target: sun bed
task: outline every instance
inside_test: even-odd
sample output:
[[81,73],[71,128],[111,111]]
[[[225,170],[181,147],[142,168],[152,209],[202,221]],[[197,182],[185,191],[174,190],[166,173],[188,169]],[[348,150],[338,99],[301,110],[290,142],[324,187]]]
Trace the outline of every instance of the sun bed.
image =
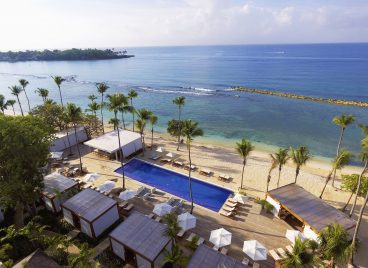
[[183,229],[182,229],[178,232],[177,236],[180,238],[183,237],[186,231]]
[[227,212],[233,212],[237,209],[233,207],[234,208],[223,206],[222,209],[223,210]]
[[229,206],[227,207],[232,207],[233,208],[237,207],[238,204],[237,203],[225,202],[224,206],[225,205]]
[[228,212],[222,209],[219,211],[219,214],[223,216],[230,217],[234,216],[234,212]]
[[144,200],[147,200],[151,194],[148,192],[146,193],[142,196],[143,201]]
[[228,202],[235,204],[237,204],[239,203],[235,200],[231,198],[228,198],[227,201]]
[[134,204],[130,203],[125,207],[123,209],[126,211],[130,211],[134,208]]
[[180,161],[177,161],[177,160],[173,162],[173,166],[178,167],[183,167],[184,165],[184,163]]
[[276,253],[277,252],[273,250],[269,250],[269,253],[274,260],[277,261],[281,260],[280,256]]
[[150,213],[147,217],[151,219],[153,219],[155,215],[154,213]]
[[228,249],[223,247],[220,252],[222,253],[220,254],[227,255],[228,251]]
[[162,217],[158,216],[154,219],[154,220],[158,222],[160,222],[162,219]]
[[219,177],[220,180],[228,182],[229,180],[230,182],[231,177],[227,175],[223,174],[220,174]]
[[192,165],[194,164],[190,165],[188,164],[184,166],[184,169],[189,170],[191,168],[192,171],[196,169],[197,169],[196,165]]
[[172,159],[170,158],[162,158],[161,161],[163,163],[171,163],[172,161]]
[[172,206],[176,199],[174,197],[170,197],[170,198],[166,203]]
[[212,172],[211,170],[205,169],[201,169],[199,173],[206,176],[211,176]]
[[150,159],[155,161],[159,159],[160,157],[161,159],[161,155],[155,154],[151,156],[150,155]]
[[288,252],[291,253],[293,252],[293,249],[291,245],[288,245],[285,247]]
[[277,248],[277,252],[282,258],[286,258],[287,256],[287,255],[283,248]]

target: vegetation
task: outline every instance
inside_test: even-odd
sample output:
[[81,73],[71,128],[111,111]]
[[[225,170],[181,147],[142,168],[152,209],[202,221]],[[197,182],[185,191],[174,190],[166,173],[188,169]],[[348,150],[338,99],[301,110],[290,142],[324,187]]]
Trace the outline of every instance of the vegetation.
[[[357,189],[358,184],[360,175],[358,174],[352,174],[348,175],[342,175],[342,180],[341,189],[343,190],[350,191],[351,193],[348,200],[342,209],[342,211],[345,211],[350,202],[350,201],[354,194]],[[359,190],[358,195],[364,197],[366,192],[368,191],[368,177],[363,177],[362,175],[361,180],[361,185]]]
[[4,115],[5,110],[9,104],[9,103],[5,101],[5,97],[1,94],[0,95],[0,110]]
[[135,111],[139,119],[136,122],[136,126],[141,136],[142,143],[143,147],[142,148],[143,154],[144,156],[145,146],[144,131],[147,124],[147,121],[151,119],[150,118],[152,114],[152,112],[146,109],[139,109]]
[[22,88],[22,90],[25,94],[26,100],[27,98],[28,107],[28,111],[32,111],[31,110],[30,102],[26,91],[26,88],[29,83],[28,81],[24,79],[20,79],[19,82]]
[[250,152],[254,150],[254,146],[251,144],[252,143],[244,138],[241,141],[236,143],[236,150],[238,154],[242,157],[243,163],[242,173],[240,189],[243,189],[243,185],[244,171],[247,160],[248,155],[249,157]]
[[178,120],[179,124],[177,124],[177,132],[176,136],[178,137],[178,142],[177,149],[178,151],[180,146],[181,128],[181,112],[182,108],[185,104],[185,97],[183,96],[178,96],[180,97],[176,97],[173,101],[174,104],[178,106]]
[[[167,131],[171,136],[176,138],[178,137],[180,136],[178,135],[183,136],[183,121],[180,121],[173,119],[169,121],[168,122]],[[178,131],[178,129],[180,129],[180,133]]]
[[292,268],[315,267],[315,266],[318,261],[318,259],[316,255],[316,250],[318,246],[318,245],[315,241],[307,239],[303,240],[301,240],[298,236],[295,240],[295,244],[294,244],[292,252],[286,252],[287,257],[286,258],[282,260],[282,266],[286,268]]
[[102,129],[104,135],[104,126],[103,113],[103,109],[105,106],[104,99],[104,95],[109,88],[105,83],[98,83],[96,84],[98,93],[102,94],[101,95],[101,99],[100,108],[101,113]]
[[151,128],[151,151],[153,148],[153,139],[154,129],[154,125],[158,124],[157,123],[158,118],[155,114],[151,113],[149,120],[150,120]]
[[34,92],[36,93],[41,97],[42,97],[44,103],[44,105],[48,97],[49,93],[49,91],[47,89],[43,88],[39,88]]
[[16,96],[21,112],[22,116],[24,116],[23,110],[19,99],[19,95],[22,91],[23,90],[20,86],[16,85],[9,87],[10,91],[11,89],[11,94],[15,96]]
[[0,52],[0,61],[14,62],[23,61],[63,61],[86,60],[95,60],[116,59],[133,57],[133,55],[127,55],[127,51],[115,51],[112,49],[98,50],[100,49],[80,49],[72,48],[74,49],[62,50],[42,50],[44,51],[31,50],[15,52],[10,51],[6,52]]
[[78,153],[80,165],[80,171],[82,174],[83,170],[81,156],[79,145],[79,143],[77,133],[77,126],[82,120],[82,111],[80,107],[78,107],[73,103],[67,103],[66,110],[66,117],[68,118],[68,122],[69,122],[73,125],[75,137],[76,139],[76,145]]
[[264,209],[265,209],[267,213],[271,213],[272,214],[274,207],[274,206],[265,200],[263,199],[259,199],[261,200],[257,200],[257,203],[261,204]]
[[[270,167],[268,171],[268,173],[266,185],[266,193],[267,193],[269,188],[269,184],[271,180],[271,174],[274,169],[278,166],[278,161],[277,163],[276,159],[272,158],[271,166]],[[272,154],[271,155],[272,157]]]
[[128,97],[130,100],[130,105],[132,108],[131,112],[132,114],[133,129],[133,133],[135,131],[134,126],[135,128],[135,108],[133,104],[133,99],[138,97],[138,93],[135,90],[131,89],[128,93]]
[[290,149],[285,149],[279,148],[277,152],[273,154],[270,154],[270,156],[272,160],[272,162],[278,165],[278,176],[277,187],[278,189],[279,185],[281,174],[282,168],[287,162],[290,158],[288,154],[289,150]]
[[291,148],[290,153],[290,157],[296,166],[296,173],[294,183],[296,183],[298,175],[299,175],[301,166],[305,165],[307,162],[311,157],[311,156],[307,147],[303,146],[299,146],[301,147],[294,149],[295,148]]

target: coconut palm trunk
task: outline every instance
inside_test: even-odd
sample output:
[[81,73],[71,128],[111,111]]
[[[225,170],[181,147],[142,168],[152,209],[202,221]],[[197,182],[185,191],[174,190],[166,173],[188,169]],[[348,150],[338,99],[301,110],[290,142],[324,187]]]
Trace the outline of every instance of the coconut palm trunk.
[[14,117],[16,115],[14,105],[10,105],[12,106],[13,113]]
[[350,211],[349,216],[350,218],[354,212],[354,211],[357,201],[358,196],[360,191],[361,185],[361,181],[364,174],[367,170],[368,164],[368,160],[366,160],[364,166],[363,170],[362,171],[359,176],[357,184],[357,186],[354,199],[353,204]]
[[194,203],[192,191],[192,186],[191,169],[192,171],[191,166],[192,164],[191,159],[190,143],[188,143],[188,151],[189,167],[189,172],[188,176],[189,182],[189,192],[190,196],[191,204],[190,214],[193,214]]
[[135,130],[135,114],[133,106],[133,102],[131,97],[130,99],[131,106],[133,109],[132,108],[132,113],[133,127],[133,133]]
[[353,190],[353,192],[352,190],[348,200],[344,206],[345,207],[341,208],[341,211],[344,212],[345,212],[345,211],[351,200],[351,199],[353,196],[356,189]]
[[74,130],[74,131],[76,142],[79,159],[80,165],[80,171],[81,175],[83,173],[83,169],[81,155],[79,146],[79,142],[77,134],[77,127],[75,123],[73,124]]
[[27,100],[29,111],[30,112],[31,111],[30,102],[28,96],[26,92],[25,87],[23,87],[23,90],[25,94]]
[[101,108],[100,106],[101,115],[102,129],[104,135],[104,124],[103,111],[104,95],[102,92],[101,97]]
[[240,189],[243,189],[243,182],[244,174],[246,163],[246,159],[244,159],[243,162],[242,173],[241,184]]
[[[124,158],[123,149],[121,148],[120,131],[118,126],[117,129],[118,137],[118,141],[120,152],[120,160],[123,176],[123,190],[125,190],[125,173],[123,159]],[[117,116],[117,110],[115,110],[114,113],[115,118],[116,122],[118,121]]]
[[181,106],[179,106],[179,115],[178,130],[178,140],[177,151],[179,151],[180,144],[181,132]]
[[280,180],[282,167],[280,165],[278,171],[279,171],[278,174],[277,188],[279,188],[279,184]]
[[296,168],[296,171],[294,183],[296,184],[297,183],[297,179],[300,172],[300,168],[298,165]]
[[323,194],[326,188],[328,183],[330,180],[332,175],[335,170],[334,170],[330,172],[327,177],[325,181],[325,183],[321,193],[319,197],[321,200],[323,195]]
[[20,99],[19,101],[19,97],[17,94],[16,97],[18,101],[19,106],[21,111],[21,115],[24,116],[23,110],[21,104]]
[[124,117],[124,113],[125,112],[121,111],[122,117],[123,128],[125,131],[126,127]]

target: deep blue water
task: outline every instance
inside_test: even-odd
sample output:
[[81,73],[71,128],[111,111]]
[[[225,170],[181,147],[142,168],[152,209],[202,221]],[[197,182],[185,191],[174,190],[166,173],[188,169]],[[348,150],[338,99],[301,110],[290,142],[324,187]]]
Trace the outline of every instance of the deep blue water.
[[[161,190],[172,194],[188,201],[190,201],[189,190],[189,184],[188,177],[173,171],[162,168],[142,161],[137,159],[133,159],[125,164],[125,175],[133,179],[152,186]],[[194,203],[215,211],[218,212],[226,200],[233,192],[224,188],[220,187],[196,179],[192,179],[192,190]],[[114,171],[122,175],[121,167]]]
[[[368,44],[320,44],[316,45],[269,45],[223,46],[163,47],[139,48],[129,48],[128,52],[136,55],[136,58],[100,61],[0,63],[0,94],[4,94],[8,98],[12,97],[7,87],[16,83],[19,78],[26,78],[31,82],[28,89],[32,105],[40,104],[42,99],[33,93],[37,87],[49,88],[51,97],[59,101],[58,92],[50,77],[52,75],[75,77],[61,86],[65,101],[74,102],[86,109],[88,101],[87,96],[96,92],[95,82],[105,81],[110,85],[109,93],[120,92],[126,93],[129,88],[136,88],[140,97],[135,101],[137,108],[145,107],[152,110],[159,116],[158,129],[165,132],[167,121],[177,116],[177,109],[171,100],[178,95],[184,95],[188,99],[183,111],[183,117],[197,120],[204,131],[206,139],[214,139],[230,144],[243,137],[268,145],[289,147],[303,144],[308,146],[314,155],[329,157],[334,155],[339,133],[339,128],[330,122],[333,117],[342,113],[354,113],[359,123],[368,124],[367,109],[287,99],[276,97],[235,92],[231,91],[229,87],[238,85],[257,88],[270,89],[306,95],[368,101]],[[343,146],[358,154],[362,136],[358,127],[354,125],[347,129]],[[26,107],[26,100],[22,97],[23,107]]]

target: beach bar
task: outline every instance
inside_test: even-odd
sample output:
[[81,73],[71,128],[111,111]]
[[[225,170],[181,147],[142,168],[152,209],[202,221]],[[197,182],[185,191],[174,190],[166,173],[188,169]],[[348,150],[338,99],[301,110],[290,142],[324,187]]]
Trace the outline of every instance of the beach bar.
[[282,187],[269,191],[266,195],[266,201],[273,205],[274,207],[273,213],[286,221],[295,228],[302,232],[306,238],[317,240],[319,233],[330,224],[335,223],[339,224],[348,231],[355,226],[356,222],[350,218],[344,213],[330,205],[321,199],[315,196],[300,186],[293,184],[289,184]]
[[118,211],[117,202],[111,198],[89,188],[87,188],[74,196],[61,205],[63,211],[64,219],[69,223],[83,232],[92,238],[96,238],[119,219],[119,215]]
[[[96,138],[90,140],[84,143],[86,145],[94,149],[101,155],[105,155],[110,158],[114,158],[119,161],[120,155],[119,145],[118,134],[117,130],[114,130]],[[124,156],[127,157],[133,154],[142,149],[142,142],[140,134],[135,132],[119,129],[121,146]]]
[[88,140],[88,136],[85,128],[84,127],[80,127],[76,130],[77,135],[75,135],[74,129],[68,129],[68,133],[66,130],[59,132],[55,134],[56,138],[53,141],[51,146],[50,147],[50,152],[59,152],[64,150],[77,144]]
[[136,212],[132,214],[109,235],[111,247],[115,254],[128,263],[132,263],[134,267],[149,268],[158,267],[162,267],[165,249],[167,250],[171,250],[171,240],[162,234],[166,226],[140,213]]
[[61,204],[72,196],[77,193],[78,189],[78,183],[70,178],[64,176],[57,173],[53,173],[44,177],[44,187],[42,193],[42,199],[44,202],[47,209],[55,213],[61,212]]

